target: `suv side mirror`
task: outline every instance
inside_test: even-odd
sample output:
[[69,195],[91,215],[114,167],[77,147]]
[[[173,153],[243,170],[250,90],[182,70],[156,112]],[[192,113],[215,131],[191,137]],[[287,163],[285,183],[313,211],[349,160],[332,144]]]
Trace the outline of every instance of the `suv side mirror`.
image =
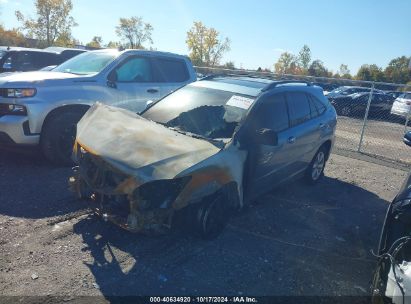
[[117,88],[116,81],[117,83],[117,74],[115,70],[111,71],[107,77],[107,86],[113,88]]
[[411,146],[411,131],[407,131],[409,132],[406,132],[403,138],[403,141],[406,145]]
[[266,145],[275,146],[278,144],[278,135],[274,130],[265,128],[263,128],[256,131],[256,135],[255,142],[258,144]]

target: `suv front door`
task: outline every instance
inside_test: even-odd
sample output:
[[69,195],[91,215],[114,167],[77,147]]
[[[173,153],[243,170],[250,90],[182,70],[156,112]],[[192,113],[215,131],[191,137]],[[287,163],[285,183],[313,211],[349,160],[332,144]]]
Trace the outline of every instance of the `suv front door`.
[[148,100],[157,101],[160,97],[160,86],[158,81],[154,76],[152,60],[148,57],[140,56],[131,56],[123,61],[120,65],[110,72],[109,78],[114,84],[117,95],[117,102],[116,106],[122,107],[134,112],[138,113],[145,109]]
[[[254,112],[250,113],[244,134],[250,138],[250,140],[246,140],[249,154],[245,184],[245,195],[246,199],[252,199],[262,194],[277,184],[286,179],[288,175],[287,168],[290,162],[288,155],[288,138],[290,137],[288,112],[285,95],[281,93],[265,97],[260,103]],[[277,144],[263,144],[256,138],[261,134],[261,130],[271,130],[276,136]]]

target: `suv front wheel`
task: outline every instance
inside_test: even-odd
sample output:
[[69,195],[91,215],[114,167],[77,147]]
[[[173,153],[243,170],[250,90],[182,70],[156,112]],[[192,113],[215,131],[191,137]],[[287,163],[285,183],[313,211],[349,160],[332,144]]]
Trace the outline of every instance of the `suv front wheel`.
[[53,115],[47,120],[43,128],[41,138],[41,148],[46,158],[50,161],[55,164],[68,166],[74,164],[71,158],[73,146],[76,135],[76,127],[77,123],[85,113],[85,111],[73,109],[69,111]]

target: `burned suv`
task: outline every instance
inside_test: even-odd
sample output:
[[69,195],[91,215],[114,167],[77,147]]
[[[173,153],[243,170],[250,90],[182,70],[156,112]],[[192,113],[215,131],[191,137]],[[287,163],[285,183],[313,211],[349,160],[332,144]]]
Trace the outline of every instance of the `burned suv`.
[[163,232],[172,226],[174,218],[183,219],[202,237],[212,237],[221,232],[232,212],[275,186],[299,176],[304,176],[308,182],[315,183],[320,179],[333,144],[336,124],[336,113],[323,94],[322,89],[307,83],[297,83],[250,77],[230,76],[211,76],[187,85],[153,104],[139,115],[126,110],[100,104],[93,105],[77,125],[77,135],[73,153],[78,166],[74,168],[74,175],[70,179],[71,186],[80,198],[90,198],[97,212],[105,219],[113,221],[130,231]]

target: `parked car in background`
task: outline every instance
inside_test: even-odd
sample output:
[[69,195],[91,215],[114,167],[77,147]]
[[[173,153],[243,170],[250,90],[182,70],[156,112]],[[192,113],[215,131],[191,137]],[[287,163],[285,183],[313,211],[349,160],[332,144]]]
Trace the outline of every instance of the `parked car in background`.
[[[370,94],[371,93],[366,92],[362,92],[344,96],[338,96],[330,99],[331,104],[335,107],[336,110],[339,115],[348,116],[364,116],[367,106]],[[388,117],[394,100],[392,96],[380,93],[373,93],[370,105],[369,112],[370,115],[375,115],[381,117]]]
[[401,117],[407,118],[406,117],[410,115],[411,115],[411,92],[407,92],[402,94],[397,98],[396,98],[392,106],[391,110],[391,114]]
[[[411,171],[404,181],[399,192],[392,202],[388,207],[385,220],[382,228],[377,255],[378,259],[377,267],[374,276],[372,289],[373,299],[372,303],[408,303],[411,296],[411,238],[410,234],[411,230]],[[411,146],[411,131],[405,134],[403,141],[406,145]]]
[[400,95],[404,94],[404,92],[396,91],[384,91],[384,93],[391,96],[395,99],[399,97]]
[[62,48],[58,52],[52,48],[44,49],[25,48],[17,47],[0,47],[0,73],[7,72],[30,71],[39,70],[47,66],[56,65],[60,64],[70,58],[85,50],[67,49]]
[[39,145],[47,158],[54,163],[63,164],[70,164],[76,124],[93,103],[97,101],[108,104],[120,106],[136,112],[144,110],[149,100],[155,101],[182,86],[196,80],[196,73],[188,57],[174,54],[153,51],[133,50],[121,51],[108,49],[83,53],[72,58],[50,71],[41,71],[21,73],[13,73],[0,77],[0,144]]
[[79,167],[74,169],[74,176],[69,179],[72,188],[80,198],[92,198],[99,214],[129,230],[136,232],[162,232],[170,228],[176,211],[183,211],[184,217],[202,237],[212,237],[221,232],[232,212],[260,195],[269,191],[275,186],[303,175],[309,183],[315,183],[322,177],[324,168],[333,146],[336,123],[336,112],[322,93],[322,89],[307,83],[296,83],[288,81],[274,81],[261,78],[233,76],[208,76],[176,91],[150,106],[139,115],[125,110],[100,104],[96,104],[86,113],[77,126],[77,135],[73,153]]
[[88,50],[82,49],[69,48],[59,47],[48,47],[43,50],[47,51],[54,52],[58,54],[61,60],[60,64],[61,63],[73,57],[82,53],[86,52]]
[[341,96],[345,96],[356,93],[365,92],[370,92],[371,90],[371,88],[355,86],[342,86],[333,90],[327,94],[327,98],[333,98]]

